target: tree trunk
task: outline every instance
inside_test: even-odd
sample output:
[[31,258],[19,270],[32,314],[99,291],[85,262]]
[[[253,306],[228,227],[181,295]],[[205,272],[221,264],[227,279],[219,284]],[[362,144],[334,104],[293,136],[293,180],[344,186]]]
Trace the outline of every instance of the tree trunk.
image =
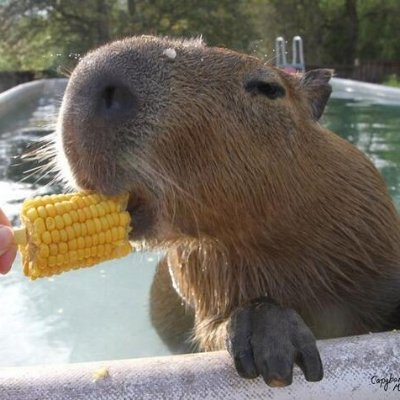
[[132,20],[134,16],[136,11],[136,7],[135,0],[129,0],[127,1],[128,13],[129,15],[131,20]]
[[345,0],[345,6],[344,27],[346,31],[346,40],[343,44],[343,60],[346,65],[353,66],[355,61],[357,49],[358,29],[357,1],[358,0]]
[[110,9],[109,5],[106,0],[98,0],[97,3],[97,11],[96,9],[97,15],[97,37],[98,45],[103,44],[110,41],[110,36],[109,17]]

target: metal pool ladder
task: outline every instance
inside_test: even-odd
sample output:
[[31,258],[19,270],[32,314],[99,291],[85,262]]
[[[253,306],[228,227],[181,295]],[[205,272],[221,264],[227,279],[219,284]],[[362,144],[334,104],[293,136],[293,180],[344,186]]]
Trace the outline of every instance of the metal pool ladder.
[[301,37],[297,36],[293,37],[292,44],[292,62],[288,63],[286,55],[286,43],[285,38],[281,36],[276,38],[275,43],[276,65],[279,68],[291,73],[300,72],[305,72],[305,68],[303,46],[303,42]]

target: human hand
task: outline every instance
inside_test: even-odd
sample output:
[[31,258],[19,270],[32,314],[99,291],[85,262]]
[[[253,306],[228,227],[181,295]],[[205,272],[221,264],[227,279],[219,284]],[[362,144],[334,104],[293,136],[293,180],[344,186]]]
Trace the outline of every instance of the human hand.
[[13,233],[10,222],[2,210],[0,208],[0,274],[6,274],[10,270],[16,255],[17,247],[14,243],[13,238]]

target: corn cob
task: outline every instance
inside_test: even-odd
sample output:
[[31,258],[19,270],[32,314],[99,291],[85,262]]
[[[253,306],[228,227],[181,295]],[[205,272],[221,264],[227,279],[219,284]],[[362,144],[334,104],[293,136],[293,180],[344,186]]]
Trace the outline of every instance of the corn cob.
[[125,256],[130,253],[132,249],[128,239],[128,235],[130,228],[130,216],[126,209],[128,194],[109,198],[95,193],[87,192],[45,196],[27,200],[22,204],[21,219],[24,227],[14,231],[16,242],[22,255],[24,274],[32,279],[49,276],[74,269],[89,267],[104,261]]

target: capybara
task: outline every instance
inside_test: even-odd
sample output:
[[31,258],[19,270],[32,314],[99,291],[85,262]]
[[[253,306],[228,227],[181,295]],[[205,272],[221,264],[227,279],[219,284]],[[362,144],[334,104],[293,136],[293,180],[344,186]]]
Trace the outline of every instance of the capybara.
[[167,328],[173,326],[173,335],[182,340],[190,337],[198,350],[228,349],[240,375],[246,378],[261,376],[271,386],[290,385],[294,362],[301,367],[307,380],[316,382],[322,378],[323,370],[315,339],[359,334],[393,328],[396,323],[396,309],[400,302],[400,229],[399,218],[382,178],[368,158],[355,147],[323,127],[318,122],[331,92],[329,70],[313,70],[301,75],[290,75],[252,56],[225,49],[208,47],[199,40],[177,40],[142,35],[110,43],[87,54],[73,71],[62,103],[57,130],[60,167],[77,187],[110,195],[130,191],[129,210],[133,216],[132,240],[165,250],[152,290],[152,297],[164,296],[152,309],[153,322],[168,344]]

